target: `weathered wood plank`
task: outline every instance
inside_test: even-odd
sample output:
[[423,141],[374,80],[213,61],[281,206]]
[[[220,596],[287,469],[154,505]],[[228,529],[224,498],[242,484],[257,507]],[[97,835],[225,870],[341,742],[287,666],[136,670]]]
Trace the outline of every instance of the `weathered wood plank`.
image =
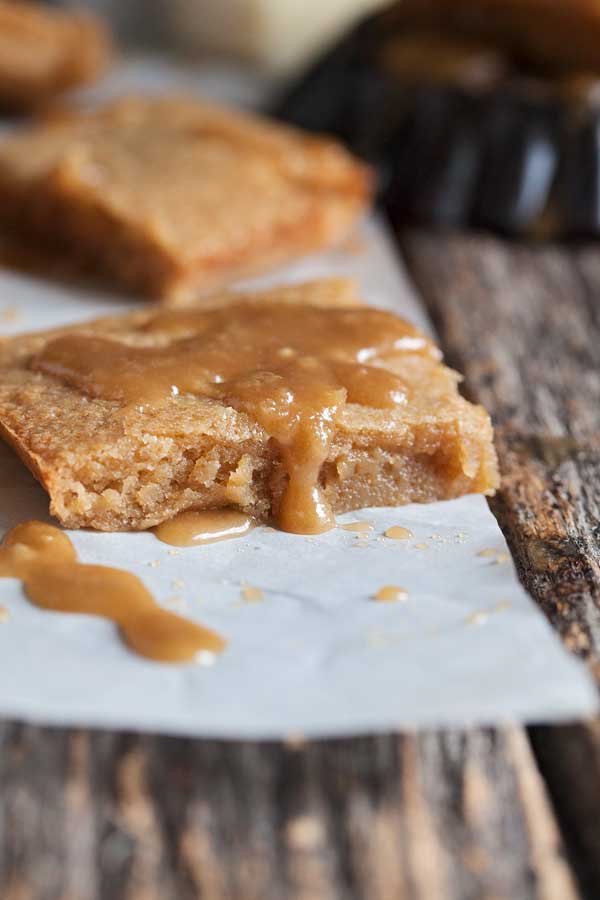
[[591,723],[579,724],[559,728],[539,727],[529,729],[532,745],[555,807],[559,812],[562,832],[585,895],[593,900],[599,896],[600,874],[600,828],[598,822],[598,812],[600,808],[600,720]]
[[[578,248],[522,247],[483,236],[434,238],[422,232],[404,237],[404,246],[411,273],[436,325],[450,361],[466,374],[466,392],[490,408],[498,425],[497,440],[503,476],[502,490],[491,504],[513,552],[521,578],[571,650],[584,657],[600,683],[600,251],[597,246]],[[600,896],[600,727],[598,722],[566,728],[536,728],[529,732],[581,883],[589,897]]]
[[63,900],[201,898],[205,900],[331,900],[399,900],[476,900],[480,897],[567,900],[579,896],[561,852],[560,841],[536,765],[524,735],[519,729],[369,738],[296,745],[223,743],[96,733],[77,734],[25,726],[3,726],[0,765],[0,896],[9,900]]
[[576,263],[576,254],[562,248],[518,245],[485,236],[441,236],[424,233],[406,234],[403,242],[412,276],[434,320],[449,360],[465,373],[467,391],[493,411],[496,426],[521,433],[586,440],[600,434],[600,346],[597,340],[600,324]]
[[465,374],[465,391],[493,411],[503,478],[502,490],[492,505],[509,542],[523,580],[571,649],[590,659],[591,666],[598,667],[600,647],[600,317],[582,277],[577,254],[556,248],[522,247],[487,237],[448,237],[441,239],[422,233],[407,236],[404,244],[411,271],[438,329],[449,360]]

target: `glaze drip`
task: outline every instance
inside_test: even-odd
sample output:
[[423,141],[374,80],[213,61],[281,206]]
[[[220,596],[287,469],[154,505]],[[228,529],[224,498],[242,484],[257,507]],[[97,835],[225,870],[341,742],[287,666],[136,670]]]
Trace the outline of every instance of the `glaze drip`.
[[73,545],[67,535],[56,527],[37,521],[32,521],[17,526],[7,533],[0,547],[0,577],[13,577],[21,580],[27,597],[37,606],[52,611],[98,615],[111,620],[118,625],[124,640],[131,649],[142,656],[161,662],[185,662],[203,659],[205,654],[216,655],[225,649],[225,641],[215,632],[159,607],[141,580],[131,573],[120,569],[80,563]]

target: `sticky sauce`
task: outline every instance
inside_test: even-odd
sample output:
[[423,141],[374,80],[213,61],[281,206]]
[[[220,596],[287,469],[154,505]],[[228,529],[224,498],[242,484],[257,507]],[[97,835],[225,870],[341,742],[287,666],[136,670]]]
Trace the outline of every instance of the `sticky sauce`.
[[512,604],[510,600],[502,599],[497,602],[492,610],[496,613],[500,613],[508,610],[512,608]]
[[374,600],[378,602],[388,603],[395,602],[405,602],[408,598],[408,591],[401,587],[389,585],[381,587],[373,597]]
[[479,626],[487,623],[491,616],[499,614],[508,610],[512,607],[512,603],[506,599],[501,599],[493,607],[486,609],[478,610],[474,611],[467,616],[466,621],[467,625],[472,625]]
[[351,532],[357,532],[361,534],[365,534],[369,532],[373,531],[373,525],[366,521],[361,521],[357,522],[353,522],[346,524],[338,525],[338,527],[344,530]]
[[0,309],[0,322],[11,323],[16,321],[19,317],[19,311],[18,307],[14,306],[6,306]]
[[490,614],[489,612],[482,610],[472,612],[468,615],[466,621],[468,625],[472,625],[477,626],[485,624],[488,621]]
[[140,579],[131,573],[119,569],[79,563],[73,545],[65,533],[53,526],[33,520],[17,526],[7,533],[0,547],[0,577],[12,577],[21,579],[27,597],[37,606],[51,611],[99,615],[116,623],[126,644],[138,654],[156,661],[169,662],[207,661],[209,655],[214,656],[225,649],[225,641],[218,634],[159,607]]
[[491,548],[486,548],[477,553],[478,557],[490,559],[494,564],[501,564],[509,561],[510,557],[509,553]]
[[89,396],[119,402],[124,416],[132,409],[145,411],[188,395],[219,401],[247,415],[263,429],[278,449],[288,480],[276,516],[280,527],[289,532],[317,534],[336,526],[333,513],[320,488],[320,473],[329,453],[339,417],[347,403],[385,409],[399,408],[406,403],[408,389],[403,380],[388,367],[410,353],[440,358],[437,349],[412,325],[387,312],[370,308],[322,308],[291,304],[280,305],[248,302],[221,309],[160,312],[137,331],[135,344],[89,334],[67,334],[50,341],[32,361],[31,368],[53,376]]
[[158,525],[154,530],[156,537],[163,542],[172,545],[181,547],[196,546],[241,537],[248,533],[254,526],[254,519],[240,511],[232,509],[219,509],[221,510],[189,511],[181,513],[172,519]]
[[404,527],[400,526],[393,526],[384,531],[384,537],[396,540],[407,540],[413,538],[413,533],[408,529]]
[[241,591],[241,599],[246,603],[256,603],[264,601],[264,593],[260,588],[249,585],[245,585]]

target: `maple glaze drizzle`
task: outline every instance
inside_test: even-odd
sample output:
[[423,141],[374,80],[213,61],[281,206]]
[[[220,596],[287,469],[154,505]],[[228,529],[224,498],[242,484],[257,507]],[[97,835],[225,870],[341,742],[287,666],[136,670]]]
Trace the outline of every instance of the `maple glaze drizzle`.
[[234,509],[219,509],[217,510],[185,511],[155,527],[154,532],[157,538],[163,542],[175,546],[185,547],[217,542],[244,536],[254,527],[255,523],[251,516]]
[[386,538],[398,540],[407,540],[413,538],[413,533],[408,529],[402,526],[392,526],[383,533]]
[[389,585],[379,589],[373,598],[375,601],[388,603],[391,602],[405,602],[408,598],[408,594],[407,590],[401,587]]
[[490,558],[493,563],[499,564],[510,561],[510,553],[492,548],[485,548],[477,553],[477,557]]
[[241,591],[241,598],[246,603],[253,603],[262,602],[264,599],[264,592],[260,588],[246,584]]
[[124,640],[132,650],[145,657],[162,662],[185,662],[203,658],[203,654],[217,654],[225,649],[225,641],[218,634],[159,607],[140,579],[125,570],[80,563],[73,545],[66,534],[55,527],[41,522],[31,521],[17,526],[7,533],[0,547],[0,577],[15,577],[22,581],[26,595],[36,606],[53,611],[92,614],[110,619],[118,625]]
[[357,532],[361,534],[367,533],[373,531],[373,525],[366,521],[359,521],[346,524],[342,524],[337,527],[352,532]]
[[155,407],[184,393],[217,400],[244,413],[262,427],[278,447],[288,479],[277,516],[280,527],[290,532],[316,534],[335,526],[334,516],[319,487],[320,472],[330,450],[338,418],[346,403],[391,409],[407,402],[407,385],[385,366],[403,354],[422,354],[439,358],[438,350],[412,325],[387,312],[370,308],[322,308],[291,304],[280,305],[248,302],[219,309],[158,313],[136,333],[136,345],[92,334],[66,334],[51,341],[32,361],[32,369],[48,373],[92,397],[120,402],[125,409]]

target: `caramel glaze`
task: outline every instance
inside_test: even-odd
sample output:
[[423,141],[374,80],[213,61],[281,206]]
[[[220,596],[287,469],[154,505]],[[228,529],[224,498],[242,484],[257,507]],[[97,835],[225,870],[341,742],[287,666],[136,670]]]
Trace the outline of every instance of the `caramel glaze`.
[[167,662],[185,662],[200,659],[202,653],[217,654],[225,648],[225,642],[218,634],[159,607],[141,581],[131,573],[114,568],[78,563],[74,546],[65,533],[53,526],[41,522],[31,521],[17,526],[7,533],[0,547],[0,577],[13,577],[21,579],[28,598],[39,607],[55,611],[98,615],[112,620],[118,625],[125,641],[136,653],[156,661]]
[[384,532],[384,537],[397,540],[407,540],[413,537],[413,533],[408,529],[402,526],[392,526]]
[[408,593],[405,588],[390,585],[380,588],[373,598],[375,601],[387,603],[394,602],[405,602],[408,598]]
[[195,546],[208,543],[212,543],[244,536],[254,527],[254,520],[246,514],[238,510],[232,509],[217,509],[219,510],[186,511],[159,525],[154,530],[156,537],[163,542],[176,546]]
[[[438,354],[436,349],[415,327],[391,314],[376,309],[330,309],[295,305],[278,306],[248,301],[222,309],[167,312],[154,316],[137,335],[136,346],[105,337],[73,333],[53,339],[32,362],[32,368],[52,375],[92,397],[119,401],[127,408],[152,408],[184,393],[217,400],[247,414],[264,429],[278,447],[289,478],[278,513],[278,525],[288,532],[318,534],[335,526],[335,519],[319,488],[320,470],[328,455],[340,412],[347,402],[379,408],[394,408],[406,402],[406,384],[384,367],[388,358],[397,359],[400,353]],[[144,339],[153,338],[153,346],[140,346]]]

